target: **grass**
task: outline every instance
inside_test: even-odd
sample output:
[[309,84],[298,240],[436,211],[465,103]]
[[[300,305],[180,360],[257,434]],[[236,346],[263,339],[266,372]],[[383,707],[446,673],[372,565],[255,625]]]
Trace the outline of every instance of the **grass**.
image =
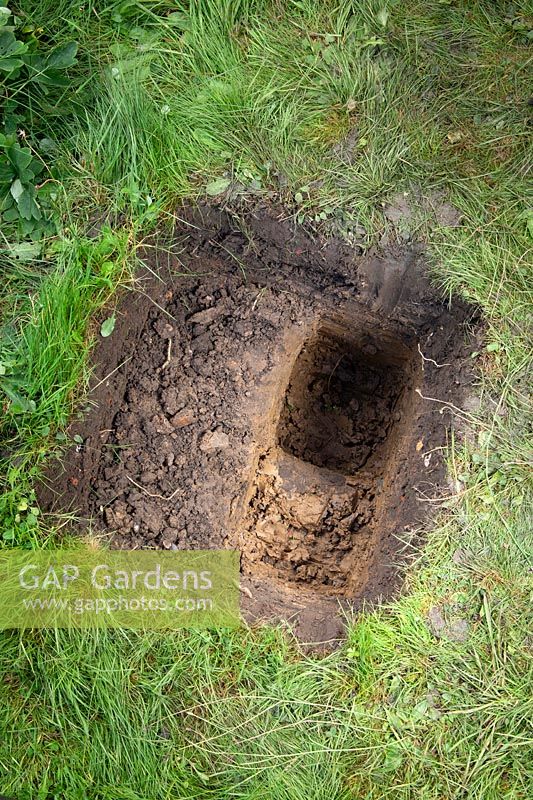
[[[22,798],[153,800],[157,798],[318,798],[522,800],[531,795],[531,642],[529,628],[530,572],[531,442],[528,438],[531,200],[528,182],[528,29],[532,21],[527,4],[476,2],[266,2],[246,0],[178,4],[162,1],[101,4],[20,0],[18,11],[53,42],[79,40],[79,63],[71,72],[72,113],[50,132],[59,145],[53,172],[62,176],[56,204],[63,220],[59,236],[45,243],[39,260],[7,260],[0,306],[4,318],[0,354],[13,393],[3,405],[0,519],[5,546],[37,547],[60,541],[65,531],[52,531],[36,507],[33,485],[48,456],[63,445],[64,430],[86,387],[95,314],[113,303],[118,288],[131,285],[137,244],[156,225],[171,225],[179,199],[202,197],[216,177],[230,178],[244,196],[275,192],[303,221],[350,236],[363,225],[367,246],[387,232],[381,206],[402,190],[414,209],[406,234],[428,239],[435,279],[449,295],[460,293],[480,307],[486,320],[486,345],[477,356],[480,408],[467,414],[470,432],[464,445],[450,448],[450,473],[455,485],[420,556],[410,570],[402,599],[351,622],[345,648],[324,659],[305,656],[281,629],[138,635],[127,631],[3,633],[0,650],[0,791]],[[439,227],[430,207],[440,191],[463,212],[462,227]],[[447,626],[437,638],[427,620],[437,608]],[[457,642],[446,633],[458,621],[468,628],[467,640]],[[102,217],[110,226],[88,235]]]
[[[0,499],[3,542],[32,546],[38,543],[41,535],[38,512],[21,511],[21,506],[36,508],[33,482],[50,451],[67,440],[63,430],[76,407],[76,392],[89,376],[87,361],[93,339],[90,318],[131,275],[127,232],[112,233],[109,229],[96,242],[81,238],[56,243],[53,267],[49,273],[42,274],[35,288],[28,286],[26,298],[20,293],[11,298],[11,321],[5,328],[3,356],[10,388],[8,398],[12,401],[2,421],[1,429],[5,453],[0,460],[4,469],[4,491]],[[13,272],[21,279],[17,264]]]

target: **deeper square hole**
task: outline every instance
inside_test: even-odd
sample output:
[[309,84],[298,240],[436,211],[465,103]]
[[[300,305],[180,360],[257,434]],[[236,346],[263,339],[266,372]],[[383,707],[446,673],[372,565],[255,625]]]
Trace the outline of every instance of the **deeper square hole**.
[[277,430],[278,444],[287,453],[316,466],[348,474],[354,474],[383,451],[395,424],[401,417],[401,402],[406,390],[409,375],[404,352],[395,353],[389,342],[381,349],[363,339],[358,344],[322,329],[300,352],[290,378]]

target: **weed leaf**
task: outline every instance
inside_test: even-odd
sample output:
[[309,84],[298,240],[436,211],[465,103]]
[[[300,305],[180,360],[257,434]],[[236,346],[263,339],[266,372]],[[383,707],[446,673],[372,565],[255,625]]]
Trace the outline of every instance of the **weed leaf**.
[[115,327],[116,322],[116,318],[114,314],[105,320],[102,324],[100,329],[100,333],[102,337],[106,338],[110,336],[113,332]]
[[13,183],[10,188],[10,192],[14,200],[18,202],[20,198],[24,191],[24,188],[19,178],[17,178]]
[[6,380],[2,384],[2,388],[5,393],[11,402],[10,412],[17,415],[23,413],[31,412],[36,410],[36,405],[34,401],[27,398],[22,395],[11,385]]
[[55,48],[48,58],[47,61],[47,67],[55,69],[65,69],[73,66],[76,62],[76,56],[78,48],[77,42],[72,41],[64,45]]
[[214,180],[207,184],[206,189],[206,193],[210,196],[216,196],[220,194],[226,190],[230,184],[230,179],[226,178],[219,178]]

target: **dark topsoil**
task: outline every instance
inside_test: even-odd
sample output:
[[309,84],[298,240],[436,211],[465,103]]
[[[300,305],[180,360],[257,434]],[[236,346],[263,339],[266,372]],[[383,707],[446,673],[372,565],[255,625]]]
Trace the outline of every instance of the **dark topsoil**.
[[242,555],[242,607],[248,619],[286,619],[304,641],[330,640],[340,635],[342,607],[357,608],[363,601],[389,597],[399,588],[402,546],[418,543],[417,532],[428,513],[427,500],[445,492],[445,466],[440,452],[453,419],[445,404],[460,406],[471,388],[472,309],[456,299],[450,307],[428,281],[421,246],[361,254],[339,241],[320,241],[286,219],[283,210],[258,206],[241,217],[212,208],[184,209],[171,246],[148,248],[143,257],[149,268],[140,275],[137,289],[122,298],[113,335],[96,344],[90,408],[71,428],[84,442],[67,452],[63,465],[52,464],[40,499],[49,509],[74,509],[117,548],[240,548]]

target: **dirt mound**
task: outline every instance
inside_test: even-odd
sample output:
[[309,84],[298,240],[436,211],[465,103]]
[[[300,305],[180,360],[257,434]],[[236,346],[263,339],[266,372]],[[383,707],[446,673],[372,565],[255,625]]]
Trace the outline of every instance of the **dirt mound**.
[[317,242],[270,209],[259,208],[242,220],[208,209],[192,212],[176,232],[172,256],[150,258],[163,280],[144,275],[141,292],[124,298],[114,335],[95,350],[94,408],[72,428],[85,442],[68,454],[62,474],[50,476],[50,490],[41,493],[49,508],[73,506],[117,547],[207,548],[238,547],[242,552],[243,609],[250,618],[290,620],[301,639],[327,639],[340,634],[340,607],[357,607],[363,600],[389,596],[397,588],[401,541],[412,539],[428,508],[420,499],[437,493],[446,473],[439,449],[445,442],[450,416],[441,413],[442,405],[422,398],[426,395],[459,405],[471,380],[466,326],[472,311],[458,301],[450,308],[427,282],[422,254],[413,249],[362,256],[340,242]]

